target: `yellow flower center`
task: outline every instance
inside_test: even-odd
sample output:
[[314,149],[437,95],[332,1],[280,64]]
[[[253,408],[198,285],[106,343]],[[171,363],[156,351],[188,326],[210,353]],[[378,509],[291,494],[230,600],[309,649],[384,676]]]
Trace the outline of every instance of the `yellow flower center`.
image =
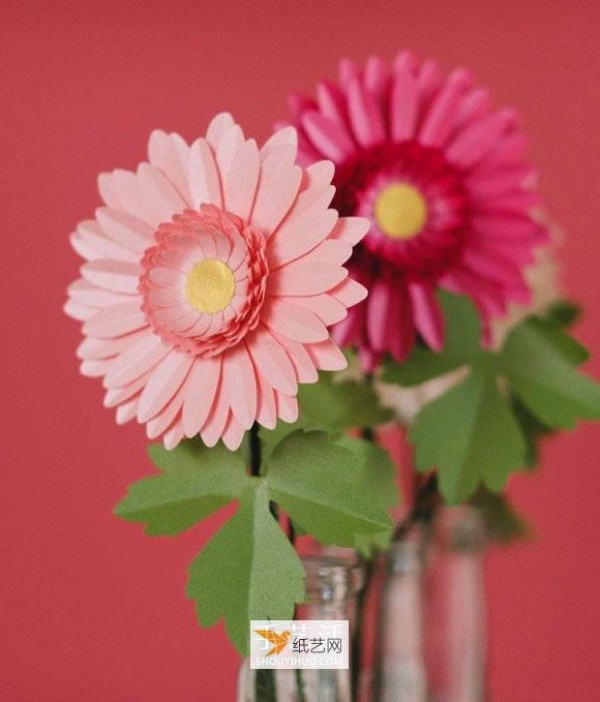
[[190,305],[200,312],[207,314],[213,314],[227,307],[233,297],[235,288],[235,280],[232,270],[222,261],[214,259],[206,259],[196,264],[188,273],[185,285],[185,294]]
[[420,233],[427,219],[427,203],[421,191],[414,186],[404,183],[395,183],[384,188],[377,196],[374,207],[374,213],[377,224],[382,231],[391,238],[404,239],[412,238]]

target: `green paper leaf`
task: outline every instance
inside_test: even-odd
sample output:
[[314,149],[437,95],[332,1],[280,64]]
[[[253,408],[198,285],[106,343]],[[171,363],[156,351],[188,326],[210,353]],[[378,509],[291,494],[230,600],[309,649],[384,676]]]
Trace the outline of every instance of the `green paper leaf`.
[[560,327],[565,329],[570,327],[580,319],[582,310],[578,304],[568,300],[561,300],[551,305],[545,312],[544,315],[545,318],[553,321]]
[[[454,503],[469,496],[481,480],[493,490],[504,486],[508,472],[534,465],[537,460],[537,444],[544,435],[558,428],[572,427],[577,418],[600,419],[600,387],[595,382],[575,370],[588,356],[588,351],[563,330],[575,315],[575,309],[567,304],[550,308],[544,317],[529,317],[511,331],[501,351],[495,353],[481,347],[478,314],[473,304],[466,299],[445,293],[441,297],[447,328],[447,342],[439,353],[420,347],[402,365],[388,361],[383,376],[384,380],[406,386],[417,385],[464,366],[471,376],[423,409],[416,419],[411,437],[416,446],[422,470],[437,467],[440,473],[440,489],[446,500]],[[472,434],[485,430],[486,442],[478,441]],[[480,462],[479,469],[474,463],[474,455]],[[447,442],[448,452],[443,451]]]
[[524,470],[533,471],[539,462],[539,446],[542,439],[553,434],[555,430],[548,427],[536,418],[514,393],[510,392],[510,399],[511,407],[526,442],[527,448],[525,456]]
[[510,471],[519,469],[525,460],[526,444],[505,397],[499,393],[494,376],[485,370],[477,369],[471,375],[437,399],[430,403],[418,414],[410,433],[411,439],[416,445],[416,468],[422,472],[437,467],[439,488],[448,503],[455,504],[469,497],[481,481],[491,489],[497,491],[504,487]]
[[531,537],[533,533],[533,528],[530,522],[513,506],[505,495],[492,492],[481,487],[471,500],[471,504],[477,508],[483,519],[486,531],[486,535],[489,540],[500,545],[507,545],[516,541]]
[[203,627],[213,626],[220,618],[224,619],[227,633],[232,643],[242,655],[247,655],[249,646],[249,624],[252,619],[293,619],[295,604],[304,600],[304,571],[301,561],[270,512],[267,484],[265,478],[251,478],[242,493],[239,510],[208,543],[190,566],[187,596],[195,601],[198,619]]
[[352,462],[352,466],[358,469],[355,476],[357,490],[367,492],[377,498],[383,507],[387,508],[397,505],[400,499],[397,480],[397,470],[387,451],[372,441],[348,437],[343,437],[335,443],[353,452],[360,461],[356,463]]
[[318,383],[301,385],[299,391],[300,412],[306,428],[315,428],[338,432],[355,427],[374,426],[389,421],[393,416],[392,411],[381,406],[377,395],[373,387],[364,381],[360,382],[352,380],[337,381],[332,373],[321,373]]
[[[371,441],[347,437],[343,437],[337,443],[352,451],[361,458],[362,465],[356,475],[357,485],[357,490],[366,494],[371,494],[379,499],[380,503],[386,510],[398,504],[400,499],[397,477],[397,468],[385,450]],[[361,534],[355,535],[355,548],[366,558],[371,558],[378,552],[386,551],[390,544],[394,528],[391,527],[377,534],[367,535]]]
[[481,359],[485,352],[480,348],[480,339],[481,333],[479,316],[473,303],[467,298],[443,292],[439,295],[446,325],[446,339],[442,351],[436,352],[424,347],[416,347],[407,362],[400,364],[389,359],[385,364],[382,379],[386,382],[395,383],[405,387],[415,386]]
[[326,433],[297,431],[280,443],[272,454],[267,473],[271,498],[284,508],[294,522],[322,543],[353,547],[356,534],[377,534],[391,527],[391,521],[378,494],[364,490],[364,456],[330,440]]
[[152,535],[175,535],[187,529],[239,496],[247,479],[244,462],[240,456],[220,446],[209,449],[195,441],[183,441],[172,451],[168,451],[158,444],[149,447],[149,453],[154,463],[165,472],[141,480],[131,485],[127,495],[115,508],[115,514],[129,521],[147,523],[146,533]]
[[511,389],[535,416],[543,423],[550,427],[572,428],[577,418],[600,419],[600,386],[593,380],[576,371],[574,367],[580,362],[581,355],[575,351],[570,339],[558,328],[531,317],[519,325],[511,332],[500,354],[500,365],[509,380]]

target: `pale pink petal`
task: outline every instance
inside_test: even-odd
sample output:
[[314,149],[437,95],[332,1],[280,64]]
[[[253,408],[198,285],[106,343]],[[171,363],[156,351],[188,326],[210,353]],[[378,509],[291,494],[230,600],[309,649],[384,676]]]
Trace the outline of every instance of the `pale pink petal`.
[[188,173],[191,203],[192,207],[196,208],[205,203],[212,204],[222,207],[222,193],[220,177],[213,152],[205,139],[200,138],[193,143],[190,149],[188,165]]
[[249,429],[256,419],[257,405],[257,392],[254,368],[250,355],[244,343],[240,343],[228,351],[224,357],[222,370],[224,391],[227,395],[230,407],[235,417],[244,429]]
[[112,388],[107,390],[104,397],[103,403],[105,407],[109,408],[114,407],[126,401],[136,395],[139,395],[146,383],[152,371],[150,370],[129,384],[119,388]]
[[102,254],[98,251],[88,239],[81,236],[81,234],[77,232],[73,232],[69,238],[70,243],[75,252],[82,258],[88,261],[97,260],[103,258]]
[[97,360],[115,357],[131,346],[139,340],[147,335],[146,329],[114,339],[96,339],[93,337],[86,337],[79,346],[76,352],[77,357],[83,360]]
[[290,396],[277,392],[275,394],[278,417],[286,423],[293,423],[297,421],[299,414],[299,410],[297,398],[296,396]]
[[[125,248],[108,237],[97,221],[93,220],[88,220],[79,224],[77,228],[77,233],[72,236],[76,241],[72,241],[73,247],[82,255],[89,260],[101,258],[106,259],[113,259],[128,262],[135,262],[139,260],[139,256],[135,253]],[[78,243],[85,246],[87,250],[94,255],[84,255],[81,249],[76,248]]]
[[117,407],[116,414],[116,421],[118,425],[122,425],[131,420],[135,418],[137,412],[139,399],[135,398]]
[[268,429],[274,429],[276,425],[277,416],[274,391],[259,371],[257,374],[257,392],[258,400],[256,421]]
[[265,305],[262,319],[265,324],[276,332],[278,336],[283,336],[298,342],[311,343],[326,340],[329,335],[327,329],[321,320],[307,308],[296,305],[279,298],[271,298]]
[[[289,154],[290,162],[290,166],[293,162],[298,146],[298,137],[297,130],[291,126],[287,126],[276,130],[273,134],[263,145],[260,150],[260,159],[262,163],[271,154],[276,154],[285,153]],[[282,152],[279,147],[284,144],[287,148]]]
[[305,262],[301,259],[284,266],[271,274],[269,281],[269,295],[281,296],[286,295],[292,296],[315,295],[330,290],[347,277],[348,272],[344,267],[334,266],[327,262]]
[[318,185],[301,190],[290,214],[295,218],[319,211],[326,210],[329,206],[335,193],[335,187],[332,185]]
[[353,246],[357,244],[366,234],[369,230],[370,224],[368,219],[361,217],[340,217],[332,231],[329,238],[333,240],[338,239],[342,240]]
[[221,357],[216,358],[196,359],[185,384],[185,393],[183,409],[183,424],[186,436],[191,437],[198,433],[208,417],[212,407],[221,376]]
[[174,348],[161,362],[157,364],[147,384],[141,394],[138,415],[138,421],[145,422],[157,414],[172,398],[184,381],[194,361],[193,357]]
[[290,209],[296,198],[302,178],[302,170],[297,166],[289,165],[280,159],[277,154],[283,149],[290,149],[288,145],[282,145],[276,153],[275,151],[266,158],[261,167],[261,171],[257,193],[251,217],[251,223],[267,236],[275,230]]
[[81,271],[83,278],[95,285],[113,292],[131,295],[137,295],[138,292],[139,280],[142,270],[139,264],[107,259],[99,259],[101,260],[90,261],[82,266]]
[[229,417],[231,414],[226,394],[223,388],[219,388],[215,401],[208,418],[201,431],[201,436],[204,443],[209,447],[214,446],[221,437]]
[[105,207],[97,209],[95,214],[98,221],[104,232],[116,243],[128,250],[138,255],[138,261],[140,256],[153,241],[154,229],[141,220],[125,213]]
[[236,154],[244,142],[244,136],[241,127],[234,123],[223,135],[216,150],[216,161],[222,181],[222,185],[226,181],[233,166]]
[[109,359],[107,360],[85,360],[80,365],[80,371],[83,376],[96,378],[104,376],[109,370],[113,361]]
[[347,278],[337,286],[328,291],[328,294],[343,304],[347,308],[354,306],[366,298],[368,294],[368,290],[362,285],[351,278]]
[[338,213],[332,209],[325,209],[307,213],[303,216],[290,216],[269,240],[268,249],[269,262],[271,271],[298,258],[318,245],[330,234],[338,219]]
[[181,418],[180,412],[183,403],[185,384],[179,390],[173,397],[169,403],[154,417],[147,422],[146,429],[148,438],[153,439],[159,436],[171,426],[177,417]]
[[134,299],[124,303],[120,303],[104,309],[97,312],[87,320],[83,327],[84,334],[94,336],[98,338],[111,338],[135,331],[147,325],[144,313],[141,309],[139,299]]
[[306,170],[306,174],[308,178],[307,186],[328,185],[332,182],[334,176],[335,168],[334,164],[328,160],[319,160],[309,166]]
[[235,122],[231,114],[226,112],[220,113],[212,119],[207,129],[206,139],[214,151],[216,152],[220,142],[224,136],[235,124]]
[[99,309],[120,303],[130,301],[131,296],[114,292],[99,288],[95,285],[83,279],[78,279],[71,284],[68,289],[68,293],[74,302],[81,304],[90,308],[95,308]]
[[122,210],[123,206],[120,199],[113,175],[113,173],[103,173],[98,176],[97,183],[99,192],[102,199],[107,206],[116,210]]
[[231,451],[236,451],[242,443],[245,431],[234,415],[231,412],[221,438],[226,447]]
[[65,304],[63,308],[65,314],[78,321],[84,322],[88,320],[98,312],[96,308],[89,307],[84,304],[79,302],[74,299],[69,299]]
[[317,344],[312,344],[306,349],[316,367],[321,370],[331,371],[342,370],[347,367],[347,361],[343,354],[334,342],[329,339]]
[[225,209],[239,216],[243,219],[248,219],[253,205],[258,181],[260,165],[258,149],[255,141],[251,139],[241,144],[236,153],[229,171],[224,178],[223,189]]
[[129,384],[161,362],[171,350],[171,346],[152,331],[146,329],[137,339],[124,350],[114,362],[104,381],[105,388],[118,388]]
[[340,321],[346,317],[347,313],[347,307],[335,298],[328,294],[320,294],[322,295],[290,298],[289,302],[307,309],[314,313],[326,326],[330,326]]
[[352,246],[343,240],[338,240],[326,239],[319,244],[310,251],[301,257],[302,262],[306,263],[317,262],[326,262],[334,265],[342,265],[352,256]]
[[167,134],[160,130],[154,130],[150,136],[148,148],[148,157],[151,164],[160,169],[175,187],[180,195],[187,204],[191,204],[190,192],[188,183],[187,168],[189,153],[189,147],[181,136],[175,133]]
[[294,394],[298,391],[294,368],[282,345],[269,333],[265,327],[259,326],[247,339],[248,349],[252,356],[258,374],[262,375],[271,385],[275,389],[288,394]]
[[163,436],[163,444],[167,450],[171,450],[176,447],[179,442],[184,438],[183,428],[181,420],[177,420]]
[[276,337],[283,346],[295,369],[298,383],[315,383],[318,379],[318,374],[314,363],[304,345],[287,338],[275,334]]

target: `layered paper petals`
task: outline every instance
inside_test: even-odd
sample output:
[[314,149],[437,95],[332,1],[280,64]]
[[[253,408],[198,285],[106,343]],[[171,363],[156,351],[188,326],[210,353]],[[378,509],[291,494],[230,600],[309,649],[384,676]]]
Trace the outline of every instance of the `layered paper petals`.
[[99,189],[106,206],[97,209],[96,218],[82,223],[72,237],[72,245],[85,261],[80,278],[70,286],[66,313],[83,322],[85,339],[78,349],[82,373],[104,379],[106,407],[115,407],[119,424],[134,418],[146,425],[149,438],[162,436],[166,447],[171,449],[183,438],[198,435],[211,447],[220,439],[235,450],[254,421],[272,429],[278,420],[294,422],[298,412],[296,397],[299,383],[316,381],[319,369],[340,369],[346,361],[330,337],[328,326],[345,318],[348,309],[367,294],[362,286],[350,278],[344,265],[369,225],[358,218],[342,218],[329,206],[333,196],[331,163],[319,162],[304,170],[296,164],[298,136],[294,128],[284,128],[259,148],[226,113],[212,120],[206,135],[189,145],[178,135],[155,131],[150,138],[147,163],[141,164],[135,173],[120,170],[99,177]]
[[443,346],[444,327],[434,291],[439,287],[472,296],[485,318],[505,314],[509,302],[526,302],[530,294],[523,274],[534,259],[534,248],[549,241],[547,230],[536,222],[535,211],[539,204],[532,167],[522,158],[526,141],[518,129],[516,114],[511,110],[493,111],[488,91],[475,86],[468,70],[455,70],[445,81],[433,60],[419,64],[409,52],[401,52],[390,68],[378,57],[369,58],[363,71],[349,61],[341,61],[339,84],[321,80],[316,89],[316,100],[296,95],[291,102],[294,122],[299,132],[300,161],[306,165],[325,157],[336,163],[334,208],[348,219],[330,235],[335,239],[348,229],[351,215],[361,215],[370,221],[369,232],[355,250],[350,266],[355,277],[370,288],[370,299],[352,309],[333,331],[339,343],[358,346],[364,369],[371,372],[387,352],[400,362],[407,357],[418,337],[435,350]]

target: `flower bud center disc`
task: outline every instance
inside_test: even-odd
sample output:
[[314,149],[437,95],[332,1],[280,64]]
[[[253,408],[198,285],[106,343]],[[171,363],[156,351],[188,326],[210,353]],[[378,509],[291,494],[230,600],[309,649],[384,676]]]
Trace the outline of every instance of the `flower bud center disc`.
[[427,219],[427,203],[419,189],[406,183],[396,183],[383,188],[376,198],[374,206],[374,215],[378,226],[387,236],[397,239],[409,239],[419,234]]
[[227,307],[233,298],[235,287],[235,280],[233,272],[224,262],[214,259],[206,259],[197,263],[189,272],[186,279],[185,288],[186,298],[190,305],[200,312],[206,314],[213,314]]

